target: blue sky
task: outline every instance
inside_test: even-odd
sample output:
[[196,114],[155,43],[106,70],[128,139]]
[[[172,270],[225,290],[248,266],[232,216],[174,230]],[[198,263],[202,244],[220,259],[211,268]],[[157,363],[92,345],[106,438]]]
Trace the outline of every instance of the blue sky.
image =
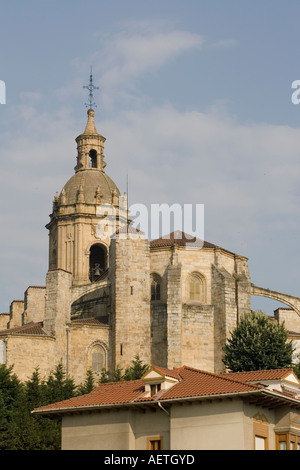
[[[53,197],[73,174],[76,157],[75,139],[85,128],[87,92],[82,87],[88,83],[91,64],[95,83],[100,89],[94,94],[97,105],[95,116],[98,131],[107,138],[105,148],[106,170],[124,193],[129,173],[129,203],[205,204],[205,238],[211,242],[248,257],[252,282],[257,285],[299,296],[300,255],[299,251],[300,225],[300,106],[292,103],[292,81],[300,79],[300,63],[298,57],[300,5],[298,1],[188,0],[133,1],[71,0],[1,0],[0,5],[0,42],[1,46],[0,79],[6,83],[6,104],[0,104],[1,215],[0,248],[0,312],[8,312],[10,301],[23,298],[23,293],[29,285],[44,285],[48,258],[48,235],[45,226],[49,220]],[[274,308],[260,299],[254,300],[254,307]]]

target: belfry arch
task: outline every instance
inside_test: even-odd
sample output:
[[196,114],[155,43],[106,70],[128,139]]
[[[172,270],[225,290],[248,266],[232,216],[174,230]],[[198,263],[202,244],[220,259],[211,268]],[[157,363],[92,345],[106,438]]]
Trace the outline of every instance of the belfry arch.
[[89,258],[89,278],[91,282],[95,282],[100,279],[101,275],[106,271],[107,267],[107,249],[104,245],[96,243],[90,247]]
[[253,284],[251,284],[251,295],[260,296],[261,296],[275,300],[287,305],[296,312],[299,317],[300,317],[300,298],[290,295],[282,293],[268,289],[256,286]]

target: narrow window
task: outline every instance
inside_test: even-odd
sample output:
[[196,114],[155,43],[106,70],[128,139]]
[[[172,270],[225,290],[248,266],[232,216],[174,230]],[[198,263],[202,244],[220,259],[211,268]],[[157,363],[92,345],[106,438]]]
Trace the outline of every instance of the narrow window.
[[188,297],[190,301],[196,301],[200,302],[205,303],[206,299],[206,294],[205,281],[202,275],[198,273],[193,273],[193,274],[189,276],[187,286],[188,293]]
[[161,384],[151,384],[150,386],[151,392],[151,396],[153,396],[161,390]]
[[154,274],[151,275],[151,301],[161,300],[161,280],[160,276],[154,273]]
[[93,149],[91,151],[90,149],[89,155],[90,159],[89,164],[90,168],[97,168],[97,151]]
[[99,345],[95,345],[93,348],[92,353],[92,364],[91,364],[93,372],[98,373],[100,373],[105,366],[105,356],[103,348]]

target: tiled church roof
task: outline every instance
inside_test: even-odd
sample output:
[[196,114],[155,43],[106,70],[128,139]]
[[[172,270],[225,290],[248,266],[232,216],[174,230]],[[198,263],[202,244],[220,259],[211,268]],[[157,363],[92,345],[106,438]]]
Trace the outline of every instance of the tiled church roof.
[[235,254],[223,248],[209,242],[200,239],[180,231],[176,231],[161,237],[150,242],[150,247],[155,248],[168,247],[174,245],[185,247],[205,248],[218,249],[228,253]]
[[31,335],[44,336],[48,336],[46,332],[43,329],[43,324],[42,322],[39,322],[35,323],[29,323],[19,327],[16,327],[0,331],[0,336],[15,335]]

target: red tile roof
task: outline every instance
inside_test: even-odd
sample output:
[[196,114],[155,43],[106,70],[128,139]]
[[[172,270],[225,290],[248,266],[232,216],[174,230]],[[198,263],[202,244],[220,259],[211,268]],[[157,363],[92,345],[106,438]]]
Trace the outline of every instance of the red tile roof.
[[284,378],[293,371],[287,367],[283,369],[259,370],[257,371],[233,372],[222,374],[221,373],[222,377],[226,377],[245,382],[265,381],[268,380],[279,380]]
[[0,336],[13,335],[29,335],[44,336],[48,336],[46,332],[44,331],[42,322],[38,322],[36,323],[29,323],[19,327],[16,327],[0,331]]
[[215,374],[188,367],[183,367],[179,369],[182,380],[170,389],[159,399],[164,400],[175,398],[181,398],[214,395],[238,393],[258,390],[260,387],[251,384],[247,384],[239,381]]
[[84,325],[103,326],[103,325],[106,326],[108,325],[108,315],[107,317],[93,318],[86,318],[76,319],[71,321],[71,325]]
[[147,371],[145,375],[149,373],[150,370],[155,370],[165,376],[166,376],[177,379],[177,380],[181,380],[181,377],[179,371],[181,369],[169,369],[158,366],[153,366],[152,368]]
[[34,412],[44,413],[51,412],[60,412],[90,408],[95,408],[118,405],[139,405],[145,403],[170,400],[174,399],[197,398],[212,396],[233,395],[237,395],[245,393],[255,393],[261,390],[260,386],[249,384],[219,375],[184,366],[178,369],[172,370],[164,369],[170,376],[173,374],[181,379],[178,382],[166,391],[161,391],[155,396],[150,397],[145,395],[145,384],[143,380],[127,381],[103,384],[100,385],[88,394],[66,400],[38,408]]

